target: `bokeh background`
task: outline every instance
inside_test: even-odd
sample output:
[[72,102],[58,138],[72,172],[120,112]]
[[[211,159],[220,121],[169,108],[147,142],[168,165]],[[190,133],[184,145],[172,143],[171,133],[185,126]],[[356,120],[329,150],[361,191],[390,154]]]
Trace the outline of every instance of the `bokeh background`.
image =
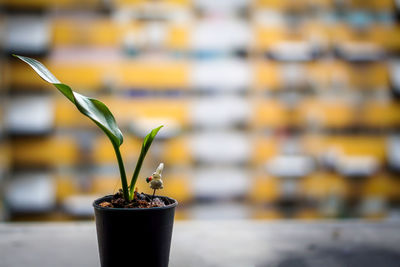
[[34,57],[42,62],[62,81],[81,93],[98,98],[109,106],[125,136],[122,150],[129,178],[133,171],[144,135],[154,126],[165,125],[147,156],[139,184],[139,191],[150,192],[144,180],[162,160],[165,164],[165,189],[159,193],[175,198],[180,202],[176,219],[309,219],[338,218],[392,219],[400,218],[400,63],[400,2],[390,0],[253,0],[57,0],[0,0],[0,55],[0,219],[7,221],[37,221],[84,220],[92,218],[92,202],[97,196],[115,193],[119,187],[119,174],[112,146],[104,135],[54,88],[46,84],[28,66],[9,55],[15,53]]

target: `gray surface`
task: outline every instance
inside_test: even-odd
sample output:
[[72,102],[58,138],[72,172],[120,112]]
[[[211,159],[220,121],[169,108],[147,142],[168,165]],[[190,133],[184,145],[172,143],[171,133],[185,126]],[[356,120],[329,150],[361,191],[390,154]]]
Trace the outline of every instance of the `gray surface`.
[[[237,221],[191,221],[175,223],[171,254],[170,267],[213,266],[246,267],[257,266],[277,266],[281,267],[292,266],[352,266],[364,266],[400,266],[400,223],[335,222],[309,223],[291,221],[287,222]],[[39,266],[44,267],[99,266],[98,259],[96,237],[94,223],[62,223],[58,224],[0,224],[0,267],[6,267]]]

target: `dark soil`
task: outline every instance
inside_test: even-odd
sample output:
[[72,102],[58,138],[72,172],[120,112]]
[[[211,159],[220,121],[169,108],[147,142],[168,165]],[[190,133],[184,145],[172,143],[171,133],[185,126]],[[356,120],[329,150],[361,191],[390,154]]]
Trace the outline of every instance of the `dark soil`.
[[151,200],[152,196],[147,194],[141,193],[135,193],[134,199],[131,201],[127,202],[123,197],[123,195],[121,189],[118,193],[114,194],[110,202],[109,201],[105,201],[99,204],[99,206],[103,207],[118,208],[145,208],[158,207],[162,207],[166,206],[166,205],[163,200],[155,196],[153,200]]

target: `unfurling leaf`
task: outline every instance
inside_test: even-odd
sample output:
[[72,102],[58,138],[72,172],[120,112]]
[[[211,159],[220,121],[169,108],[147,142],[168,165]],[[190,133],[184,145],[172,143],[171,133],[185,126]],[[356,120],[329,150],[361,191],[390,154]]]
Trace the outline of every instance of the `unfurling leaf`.
[[159,131],[163,126],[159,126],[151,131],[144,139],[143,142],[140,155],[135,168],[133,176],[131,180],[130,187],[130,195],[132,199],[134,189],[142,164],[147,152],[149,149],[155,137]]
[[122,187],[125,199],[129,201],[129,190],[128,188],[125,170],[119,148],[123,142],[123,136],[117,125],[114,117],[105,104],[98,100],[93,98],[87,97],[75,92],[67,85],[60,82],[43,64],[36,60],[28,57],[13,55],[16,57],[30,65],[41,78],[47,82],[52,84],[66,97],[73,103],[80,112],[92,120],[109,138],[114,148],[116,154],[121,176]]
[[117,125],[114,117],[107,107],[101,101],[91,98],[82,95],[75,92],[67,85],[60,82],[43,64],[36,60],[31,58],[22,56],[14,55],[16,57],[20,59],[31,66],[40,77],[47,82],[52,84],[77,107],[80,112],[89,118],[93,121],[104,131],[111,141],[113,145],[119,147],[123,142],[123,138],[122,134]]

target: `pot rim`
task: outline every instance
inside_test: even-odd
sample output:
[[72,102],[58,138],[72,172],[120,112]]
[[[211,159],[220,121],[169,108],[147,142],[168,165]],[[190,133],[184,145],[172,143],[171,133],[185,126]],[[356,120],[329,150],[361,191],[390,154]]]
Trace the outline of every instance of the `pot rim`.
[[100,206],[96,203],[103,199],[112,197],[114,195],[105,195],[107,196],[100,197],[93,201],[92,206],[96,209],[100,210],[115,211],[141,211],[158,210],[162,210],[167,209],[174,208],[178,205],[178,201],[172,198],[164,196],[155,195],[155,197],[161,197],[166,198],[173,201],[173,203],[171,204],[169,204],[163,207],[140,208],[120,208],[102,207]]

